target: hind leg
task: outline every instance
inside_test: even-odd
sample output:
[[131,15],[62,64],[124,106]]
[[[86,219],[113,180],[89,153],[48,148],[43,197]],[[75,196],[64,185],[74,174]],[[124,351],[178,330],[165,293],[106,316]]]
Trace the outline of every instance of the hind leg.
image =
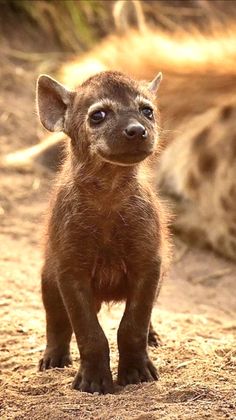
[[153,327],[152,323],[150,323],[148,335],[148,345],[152,347],[157,347],[161,345],[162,343],[159,335],[158,335]]
[[72,332],[72,328],[65,308],[55,279],[53,279],[44,274],[42,275],[42,296],[44,305],[46,312],[46,325],[47,345],[43,357],[39,363],[39,370],[41,371],[56,367],[62,368],[71,364],[72,363],[70,355],[70,343]]

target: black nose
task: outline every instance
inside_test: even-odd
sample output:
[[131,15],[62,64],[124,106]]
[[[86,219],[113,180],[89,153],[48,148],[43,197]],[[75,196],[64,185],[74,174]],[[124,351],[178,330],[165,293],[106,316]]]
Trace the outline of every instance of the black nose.
[[142,139],[146,139],[147,137],[147,131],[145,127],[142,124],[138,123],[130,123],[124,131],[125,136],[130,139],[137,139],[135,140]]

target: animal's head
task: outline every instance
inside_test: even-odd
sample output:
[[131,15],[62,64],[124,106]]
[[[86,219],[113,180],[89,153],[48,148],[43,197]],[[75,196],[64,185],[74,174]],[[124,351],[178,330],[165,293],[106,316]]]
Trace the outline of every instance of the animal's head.
[[118,72],[102,72],[88,79],[75,91],[70,91],[50,77],[45,75],[39,76],[37,90],[37,99],[39,116],[42,123],[49,131],[64,131],[71,139],[72,151],[79,161],[89,156],[118,165],[132,165],[141,161],[154,152],[158,138],[158,113],[155,103],[155,95],[161,80],[161,73],[150,83],[144,83],[138,82]]

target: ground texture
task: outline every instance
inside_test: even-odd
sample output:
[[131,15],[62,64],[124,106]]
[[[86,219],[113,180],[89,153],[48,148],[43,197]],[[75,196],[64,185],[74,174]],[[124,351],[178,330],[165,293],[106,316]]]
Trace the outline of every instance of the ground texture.
[[[121,419],[225,419],[236,419],[236,314],[235,281],[236,265],[219,258],[207,251],[194,250],[176,240],[175,254],[172,269],[163,286],[162,291],[154,311],[153,322],[162,340],[162,346],[149,350],[160,374],[160,380],[155,383],[128,386],[124,388],[116,386],[116,394],[101,396],[81,393],[71,389],[71,383],[79,364],[79,357],[74,341],[72,348],[74,363],[71,368],[53,370],[41,373],[37,373],[37,364],[45,345],[45,322],[40,293],[40,269],[42,262],[41,238],[43,230],[42,221],[47,205],[50,180],[48,176],[42,177],[35,173],[23,173],[2,169],[1,174],[1,231],[0,236],[1,258],[0,270],[1,296],[0,306],[1,314],[1,352],[0,415],[1,419]],[[99,317],[110,342],[113,377],[116,378],[118,356],[116,342],[116,332],[123,308],[122,304],[109,307],[104,307]]]

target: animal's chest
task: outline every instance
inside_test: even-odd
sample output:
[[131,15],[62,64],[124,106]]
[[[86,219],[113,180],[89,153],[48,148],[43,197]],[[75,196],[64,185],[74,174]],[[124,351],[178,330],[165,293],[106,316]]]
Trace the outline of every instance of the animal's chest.
[[118,223],[119,219],[113,221],[105,220],[100,224],[97,236],[97,242],[95,247],[94,262],[92,270],[92,282],[95,293],[102,300],[120,300],[126,298],[127,284],[127,263],[128,239],[127,234],[128,230],[128,226],[123,223]]

